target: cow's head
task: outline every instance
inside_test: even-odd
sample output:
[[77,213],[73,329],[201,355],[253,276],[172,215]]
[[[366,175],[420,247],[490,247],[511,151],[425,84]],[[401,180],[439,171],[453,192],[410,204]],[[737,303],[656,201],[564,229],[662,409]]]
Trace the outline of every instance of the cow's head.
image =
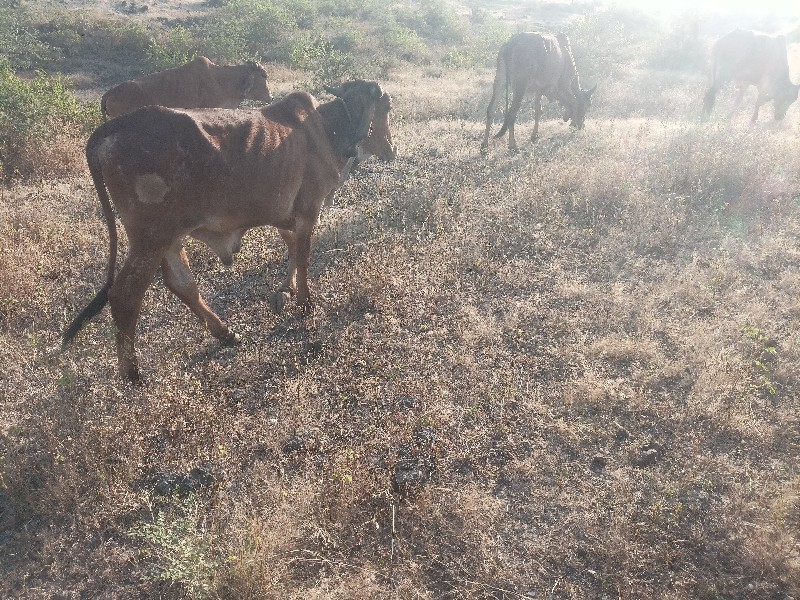
[[252,61],[248,61],[245,65],[246,73],[243,88],[243,98],[268,103],[272,102],[272,97],[267,84],[267,74],[265,69],[260,65]]
[[389,120],[389,113],[391,109],[391,96],[387,93],[383,93],[376,102],[374,114],[368,136],[357,147],[359,160],[363,160],[369,156],[374,155],[385,161],[390,161],[396,158],[397,148],[393,143]]
[[389,122],[389,113],[391,109],[391,98],[388,93],[383,92],[379,84],[371,81],[358,80],[345,83],[337,87],[326,87],[327,91],[341,99],[347,109],[353,133],[350,141],[352,145],[351,154],[362,160],[372,155],[378,156],[381,160],[390,161],[396,157],[396,147],[393,143]]
[[791,104],[796,101],[798,97],[798,93],[800,89],[800,85],[795,85],[790,83],[783,89],[781,94],[775,96],[774,101],[774,116],[775,120],[782,120]]
[[591,98],[597,87],[596,83],[592,88],[586,90],[579,88],[575,94],[575,103],[574,110],[570,111],[569,109],[565,112],[564,121],[571,119],[570,125],[578,129],[583,129],[585,122],[585,118],[591,105]]

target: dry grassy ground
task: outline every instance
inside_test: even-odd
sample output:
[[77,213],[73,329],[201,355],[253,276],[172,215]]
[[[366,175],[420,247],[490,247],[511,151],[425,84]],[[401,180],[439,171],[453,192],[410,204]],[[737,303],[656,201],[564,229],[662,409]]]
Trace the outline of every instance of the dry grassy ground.
[[0,189],[0,420],[0,596],[7,598],[567,598],[786,599],[800,597],[800,328],[800,106],[792,107],[784,123],[733,121],[696,119],[704,80],[698,72],[648,72],[632,67],[601,83],[584,132],[570,132],[551,105],[537,145],[527,142],[530,114],[523,113],[518,130],[521,152],[511,156],[500,141],[483,157],[478,149],[492,73],[427,69],[401,71],[382,83],[395,97],[394,129],[402,154],[394,164],[368,163],[340,192],[338,206],[323,212],[310,270],[318,307],[312,318],[269,312],[268,295],[283,277],[285,249],[274,229],[251,231],[231,270],[200,245],[190,244],[190,259],[207,300],[244,337],[240,348],[220,348],[158,280],[147,295],[138,337],[145,384],[131,388],[118,381],[108,311],[86,328],[68,353],[54,353],[64,326],[100,286],[108,253],[105,231],[88,175]]

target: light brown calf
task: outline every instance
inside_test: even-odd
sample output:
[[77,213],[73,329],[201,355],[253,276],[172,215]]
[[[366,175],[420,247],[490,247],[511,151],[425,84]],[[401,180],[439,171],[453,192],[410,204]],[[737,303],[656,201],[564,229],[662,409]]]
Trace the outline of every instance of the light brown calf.
[[272,99],[267,83],[267,74],[263,67],[253,62],[231,66],[216,65],[207,58],[200,56],[190,62],[178,67],[159,72],[137,79],[124,82],[106,92],[101,99],[101,111],[105,117],[111,118],[123,115],[145,106],[154,105],[177,108],[237,108],[244,98],[269,103]]

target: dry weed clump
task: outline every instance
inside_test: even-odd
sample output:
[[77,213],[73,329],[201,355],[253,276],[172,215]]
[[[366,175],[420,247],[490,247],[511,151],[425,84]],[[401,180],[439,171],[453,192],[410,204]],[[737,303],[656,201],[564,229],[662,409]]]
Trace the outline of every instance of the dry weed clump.
[[64,126],[46,138],[35,137],[29,140],[21,147],[16,149],[12,156],[4,162],[6,172],[28,181],[38,179],[60,179],[81,174],[85,171],[85,156],[84,151],[85,135],[81,128],[76,126]]

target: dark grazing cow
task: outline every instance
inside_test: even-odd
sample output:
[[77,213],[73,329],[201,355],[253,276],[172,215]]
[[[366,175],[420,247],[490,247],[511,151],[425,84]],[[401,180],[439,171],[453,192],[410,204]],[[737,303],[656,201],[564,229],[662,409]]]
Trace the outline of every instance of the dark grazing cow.
[[101,111],[105,117],[111,118],[126,114],[147,105],[156,105],[178,108],[237,108],[244,98],[268,103],[272,100],[267,84],[267,74],[263,67],[254,62],[247,62],[241,65],[225,66],[216,65],[204,56],[200,56],[184,65],[121,83],[104,94],[101,99]]
[[[565,109],[564,121],[571,120],[571,126],[579,129],[583,128],[586,114],[591,104],[591,98],[597,85],[588,90],[581,89],[568,37],[563,33],[554,35],[532,32],[514,34],[500,49],[497,60],[497,67],[492,94],[487,110],[486,126],[481,148],[487,149],[497,98],[504,85],[506,93],[506,111],[502,128],[494,137],[498,138],[509,132],[509,149],[517,150],[514,134],[515,120],[526,91],[530,89],[534,96],[535,121],[531,139],[536,140],[541,112],[541,99],[544,95],[550,100],[557,100]],[[509,86],[514,94],[510,109],[508,105]]]
[[774,117],[777,121],[783,119],[790,105],[797,99],[799,86],[792,83],[789,76],[786,41],[783,36],[771,36],[761,33],[740,29],[736,29],[717,40],[712,50],[711,81],[704,98],[703,111],[705,117],[710,117],[718,91],[728,82],[732,82],[739,88],[731,115],[739,108],[747,87],[753,85],[757,87],[758,94],[750,122],[757,122],[760,106],[770,100],[774,101]]
[[[236,336],[204,302],[192,275],[182,241],[189,235],[207,244],[228,266],[240,248],[242,237],[249,228],[267,225],[276,226],[288,246],[289,264],[287,277],[269,303],[278,313],[293,294],[305,312],[313,308],[307,277],[313,233],[324,198],[338,185],[342,169],[362,145],[387,162],[396,156],[389,128],[390,97],[377,83],[359,80],[335,88],[335,100],[321,104],[305,92],[293,92],[277,103],[252,111],[216,109],[182,110],[150,106],[104,123],[90,136],[86,150],[88,164],[109,230],[110,252],[105,284],[88,306],[77,316],[64,333],[65,347],[85,323],[109,303],[116,328],[116,342],[120,375],[130,381],[139,378],[135,348],[135,330],[143,298],[160,265],[165,283],[206,325],[211,334],[226,344],[236,342]],[[117,233],[111,199],[128,236],[128,255],[116,276]]]

